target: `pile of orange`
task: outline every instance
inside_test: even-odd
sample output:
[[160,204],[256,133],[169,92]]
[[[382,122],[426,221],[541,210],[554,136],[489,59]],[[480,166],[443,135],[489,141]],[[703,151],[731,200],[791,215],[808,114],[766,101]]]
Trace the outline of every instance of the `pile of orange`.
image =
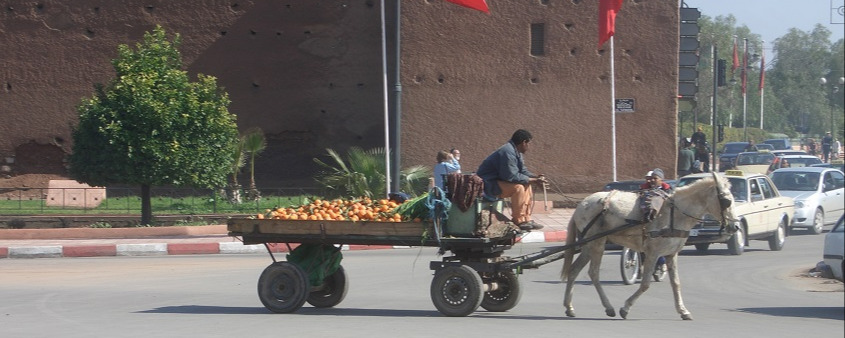
[[301,206],[295,207],[267,209],[265,213],[256,215],[258,219],[304,220],[323,220],[356,221],[399,222],[403,221],[402,216],[394,211],[400,204],[386,199],[375,200],[365,197],[353,200],[337,199],[331,201],[318,199]]

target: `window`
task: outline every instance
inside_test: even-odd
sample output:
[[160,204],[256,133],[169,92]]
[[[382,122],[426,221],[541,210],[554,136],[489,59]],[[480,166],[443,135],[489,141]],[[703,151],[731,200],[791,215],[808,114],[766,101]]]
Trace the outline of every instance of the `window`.
[[763,193],[764,199],[768,199],[776,197],[774,191],[769,182],[765,179],[759,179],[760,186]]
[[530,31],[531,36],[530,37],[530,54],[533,56],[540,56],[544,55],[544,45],[545,41],[544,36],[545,35],[543,23],[537,23],[531,24]]

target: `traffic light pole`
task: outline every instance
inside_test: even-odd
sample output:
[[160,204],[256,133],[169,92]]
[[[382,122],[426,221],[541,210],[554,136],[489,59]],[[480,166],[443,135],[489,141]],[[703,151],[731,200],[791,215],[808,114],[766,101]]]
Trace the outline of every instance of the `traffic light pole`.
[[712,132],[711,155],[710,167],[711,172],[715,172],[718,167],[715,162],[717,158],[716,154],[717,142],[716,143],[718,122],[717,119],[717,98],[718,80],[720,76],[720,70],[718,65],[717,48],[714,40],[712,47],[713,73],[713,84],[712,107]]

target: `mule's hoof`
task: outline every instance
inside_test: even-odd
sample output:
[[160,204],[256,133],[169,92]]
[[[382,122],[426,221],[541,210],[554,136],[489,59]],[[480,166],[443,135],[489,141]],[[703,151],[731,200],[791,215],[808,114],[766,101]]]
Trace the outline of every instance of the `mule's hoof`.
[[689,313],[684,313],[686,314],[682,314],[681,317],[684,320],[693,320],[693,318],[691,314]]
[[606,315],[610,317],[615,317],[616,315],[615,311],[612,309],[607,309],[606,311]]
[[624,308],[620,308],[619,313],[620,311],[620,315],[623,319],[627,319],[628,311],[627,312]]
[[565,313],[567,317],[576,317],[574,310],[566,310],[566,312]]

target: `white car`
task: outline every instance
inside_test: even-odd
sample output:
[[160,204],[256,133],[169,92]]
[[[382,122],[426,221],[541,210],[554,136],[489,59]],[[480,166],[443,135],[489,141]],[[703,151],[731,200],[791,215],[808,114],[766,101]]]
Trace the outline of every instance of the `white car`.
[[[794,211],[792,198],[780,195],[777,188],[766,175],[744,173],[739,170],[728,170],[723,174],[729,181],[731,185],[731,192],[734,198],[733,212],[738,220],[738,231],[732,235],[728,235],[721,227],[718,215],[700,215],[704,220],[693,228],[686,242],[687,245],[694,245],[698,251],[706,252],[712,243],[727,243],[729,253],[736,255],[741,255],[751,239],[767,240],[770,250],[777,251],[781,250],[785,242],[787,230]],[[678,187],[688,185],[704,177],[708,177],[711,173],[702,173],[683,176],[677,183]]]
[[782,195],[794,198],[795,211],[791,228],[805,228],[816,234],[822,233],[822,229],[825,224],[832,224],[840,218],[845,210],[845,175],[840,171],[835,169],[818,167],[796,167],[776,169],[770,177]]
[[845,266],[843,266],[843,257],[845,254],[845,239],[843,235],[843,230],[845,226],[843,223],[844,218],[840,217],[838,221],[833,228],[825,237],[823,256],[824,262],[830,268],[834,278],[843,281],[843,270],[845,270]]

